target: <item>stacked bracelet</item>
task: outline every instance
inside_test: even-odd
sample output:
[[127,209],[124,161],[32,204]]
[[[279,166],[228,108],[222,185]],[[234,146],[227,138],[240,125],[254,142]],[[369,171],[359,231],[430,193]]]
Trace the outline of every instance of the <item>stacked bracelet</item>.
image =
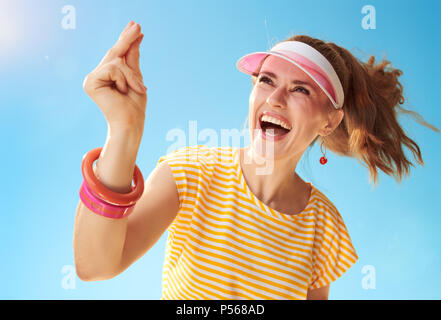
[[80,191],[80,197],[82,201],[85,205],[87,207],[92,211],[106,217],[111,218],[117,219],[122,218],[130,214],[134,207],[134,205],[128,206],[116,206],[105,202],[93,193],[90,189],[85,181],[83,181]]
[[138,167],[135,164],[134,177],[134,185],[129,193],[118,193],[110,190],[103,185],[98,179],[93,171],[93,164],[98,158],[103,148],[96,148],[84,155],[82,165],[82,172],[84,179],[80,189],[80,197],[83,203],[93,212],[109,218],[118,219],[128,216],[133,210],[135,203],[138,201],[142,194],[144,189],[144,182],[142,174]]

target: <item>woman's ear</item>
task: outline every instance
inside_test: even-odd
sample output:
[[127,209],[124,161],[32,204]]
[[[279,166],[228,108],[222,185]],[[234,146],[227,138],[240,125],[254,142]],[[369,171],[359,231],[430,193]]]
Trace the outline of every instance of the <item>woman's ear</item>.
[[252,76],[251,78],[252,82],[253,87],[254,86],[257,78],[256,76]]
[[335,110],[335,108],[331,113],[330,111],[327,121],[326,125],[321,129],[317,133],[322,136],[326,136],[330,134],[338,127],[342,120],[344,116],[344,112],[343,109],[339,109]]
[[343,119],[344,115],[344,110],[340,108],[341,109],[336,110],[334,115],[333,124],[333,130],[338,127]]

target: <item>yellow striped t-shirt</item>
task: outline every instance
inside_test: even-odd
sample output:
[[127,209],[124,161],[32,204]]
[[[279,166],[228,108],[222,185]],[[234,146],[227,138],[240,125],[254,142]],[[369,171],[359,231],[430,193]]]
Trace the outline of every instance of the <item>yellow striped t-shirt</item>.
[[208,300],[271,299],[306,299],[308,289],[314,289],[327,285],[338,278],[356,262],[358,258],[343,220],[338,211],[328,198],[311,184],[311,194],[307,205],[303,211],[295,215],[284,214],[273,209],[262,202],[250,191],[243,176],[238,157],[238,147],[210,147],[200,145],[191,147],[183,147],[167,155],[160,157],[158,163],[165,161],[170,167],[178,190],[180,207],[175,219],[168,229],[162,280],[162,299]]

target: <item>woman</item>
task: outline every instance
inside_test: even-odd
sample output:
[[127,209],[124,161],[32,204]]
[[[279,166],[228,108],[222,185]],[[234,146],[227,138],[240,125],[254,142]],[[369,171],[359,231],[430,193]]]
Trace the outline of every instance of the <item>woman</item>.
[[[310,183],[302,180],[295,172],[297,164],[306,149],[320,139],[323,155],[319,163],[326,164],[326,148],[338,154],[355,157],[368,165],[374,184],[377,180],[377,168],[400,179],[412,164],[406,159],[401,144],[410,148],[419,163],[423,164],[420,150],[416,143],[404,134],[396,119],[396,110],[407,112],[398,105],[404,103],[402,85],[397,81],[402,71],[395,69],[386,70],[387,60],[375,66],[373,57],[363,64],[342,47],[305,36],[295,36],[274,46],[271,53],[254,53],[238,59],[238,69],[252,76],[253,87],[250,97],[249,111],[251,144],[245,148],[192,146],[182,148],[160,158],[156,167],[144,182],[135,161],[143,132],[147,99],[139,64],[139,46],[143,36],[139,25],[131,21],[125,28],[116,44],[84,81],[84,89],[101,109],[108,123],[108,135],[104,148],[90,151],[84,158],[82,167],[84,178],[75,220],[74,249],[77,275],[85,281],[109,279],[121,273],[150,249],[165,231],[169,231],[163,275],[162,299],[327,299],[330,285],[356,262],[358,258],[342,218],[330,200]],[[422,124],[439,131],[420,119]]]

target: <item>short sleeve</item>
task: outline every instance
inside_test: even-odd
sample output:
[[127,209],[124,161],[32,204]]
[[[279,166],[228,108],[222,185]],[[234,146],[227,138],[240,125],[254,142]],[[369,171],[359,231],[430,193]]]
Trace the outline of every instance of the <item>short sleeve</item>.
[[316,289],[328,285],[343,275],[358,259],[356,252],[344,222],[339,212],[333,206],[318,220],[316,228],[316,235],[314,241],[312,264],[313,264],[312,276],[309,289]]
[[200,168],[198,146],[194,147],[182,147],[168,154],[161,156],[158,160],[156,166],[165,161],[170,168],[176,185],[179,197],[179,206],[180,210],[184,206],[191,206],[196,194],[199,192],[201,179],[201,172]]

